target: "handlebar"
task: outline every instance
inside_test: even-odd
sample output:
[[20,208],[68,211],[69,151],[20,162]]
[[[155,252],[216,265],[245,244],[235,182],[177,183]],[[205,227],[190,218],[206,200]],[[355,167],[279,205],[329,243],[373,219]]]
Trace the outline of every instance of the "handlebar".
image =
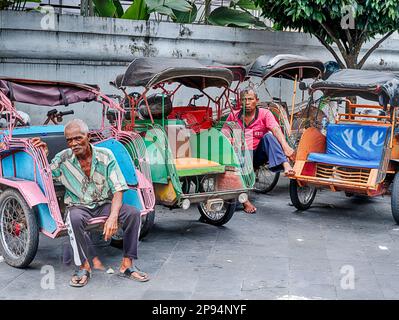
[[196,94],[194,95],[193,95],[192,99],[195,100],[197,100],[201,98],[202,97],[204,97],[204,94]]
[[47,125],[50,121],[54,123],[55,124],[57,124],[63,121],[63,116],[67,115],[71,115],[74,114],[74,110],[70,110],[63,112],[58,112],[58,110],[57,109],[53,109],[49,111],[48,110],[46,122],[45,120],[44,125]]
[[70,115],[74,114],[74,110],[68,110],[70,111],[60,112],[59,111],[58,116]]
[[195,103],[195,101],[201,98],[202,97],[204,97],[204,94],[196,94],[192,96],[189,102],[189,106],[196,106]]

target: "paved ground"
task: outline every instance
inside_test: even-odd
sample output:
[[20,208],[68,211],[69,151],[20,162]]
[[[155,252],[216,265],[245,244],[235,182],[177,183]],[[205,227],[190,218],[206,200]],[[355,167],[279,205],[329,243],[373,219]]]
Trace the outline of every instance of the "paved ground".
[[[255,202],[258,207],[258,214],[248,215],[238,210],[227,225],[218,228],[198,222],[197,209],[170,211],[160,207],[157,213],[156,224],[147,238],[140,243],[139,267],[150,273],[152,280],[146,284],[120,279],[115,274],[95,273],[88,286],[82,289],[70,288],[68,284],[72,269],[61,264],[62,243],[67,238],[52,240],[42,237],[37,256],[29,269],[21,270],[12,268],[0,261],[0,299],[101,299],[351,299],[398,299],[399,293],[399,226],[395,225],[391,217],[389,197],[373,199],[369,201],[346,198],[343,194],[324,191],[317,196],[313,208],[303,213],[296,212],[295,208],[289,205],[288,181],[284,178],[270,195],[255,195]],[[120,250],[110,247],[101,247],[100,251],[106,265],[111,266],[116,270],[119,262]],[[42,289],[51,285],[45,265],[52,265],[55,271],[55,289]]]

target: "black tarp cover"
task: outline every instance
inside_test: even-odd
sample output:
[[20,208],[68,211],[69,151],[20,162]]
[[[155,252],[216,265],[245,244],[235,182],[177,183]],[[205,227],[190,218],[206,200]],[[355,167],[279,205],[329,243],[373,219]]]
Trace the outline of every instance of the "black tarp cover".
[[207,67],[196,60],[190,59],[153,58],[152,58],[137,58],[130,63],[125,73],[117,76],[115,83],[117,87],[128,86],[150,88],[157,84],[168,81],[181,83],[185,86],[202,90],[208,87],[229,87],[233,79],[233,74],[229,69],[218,67]]
[[248,75],[262,78],[264,81],[271,77],[281,77],[287,79],[294,80],[296,75],[298,80],[316,78],[322,74],[324,70],[324,65],[321,61],[297,55],[285,54],[281,54],[270,59],[269,56],[265,55],[259,56],[252,64],[249,68]]
[[0,90],[12,101],[44,106],[52,106],[67,105],[80,102],[89,102],[97,99],[97,94],[93,92],[93,90],[98,91],[99,90],[98,86],[67,82],[37,80],[9,78],[5,77],[0,77]]
[[367,100],[378,101],[383,105],[389,103],[394,106],[398,106],[399,92],[399,77],[392,73],[366,70],[349,69],[345,69],[333,73],[330,77],[323,81],[316,81],[310,85],[310,89],[314,91],[319,90],[323,91],[324,95],[334,97],[338,97],[359,96]]

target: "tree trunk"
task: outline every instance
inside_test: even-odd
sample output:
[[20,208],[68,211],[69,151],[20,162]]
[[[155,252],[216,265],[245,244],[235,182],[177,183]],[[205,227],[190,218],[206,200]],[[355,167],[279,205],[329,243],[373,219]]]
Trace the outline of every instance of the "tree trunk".
[[349,54],[343,54],[344,60],[347,68],[352,69],[359,69],[358,62],[359,53],[353,53]]

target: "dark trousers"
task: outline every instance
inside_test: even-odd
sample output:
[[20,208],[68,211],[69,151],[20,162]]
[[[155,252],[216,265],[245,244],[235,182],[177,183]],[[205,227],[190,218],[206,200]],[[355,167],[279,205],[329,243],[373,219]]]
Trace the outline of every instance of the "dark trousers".
[[[68,265],[72,264],[73,256],[73,251],[70,240],[66,241],[68,242],[64,242],[63,247],[63,254],[62,261],[63,259],[63,264]],[[91,237],[92,236],[90,232],[88,230],[85,234],[86,242],[88,246],[89,254],[89,259],[93,259],[94,257],[98,257],[98,254],[96,250],[95,245]]]
[[282,164],[288,161],[280,144],[274,135],[270,131],[263,136],[258,145],[256,150],[254,150],[253,155],[253,161],[254,169],[256,169],[263,165],[267,163],[269,164],[269,171],[276,172],[283,171],[284,169]]
[[[76,266],[80,266],[91,256],[96,253],[92,249],[92,243],[85,230],[88,220],[95,217],[105,216],[109,216],[111,207],[110,202],[94,209],[90,209],[80,206],[75,206],[68,209],[66,224],[68,228],[68,232],[73,252],[73,258]],[[141,217],[140,213],[135,207],[123,204],[119,214],[118,223],[122,225],[123,233],[123,257],[134,259],[137,259],[137,253],[141,222]]]

